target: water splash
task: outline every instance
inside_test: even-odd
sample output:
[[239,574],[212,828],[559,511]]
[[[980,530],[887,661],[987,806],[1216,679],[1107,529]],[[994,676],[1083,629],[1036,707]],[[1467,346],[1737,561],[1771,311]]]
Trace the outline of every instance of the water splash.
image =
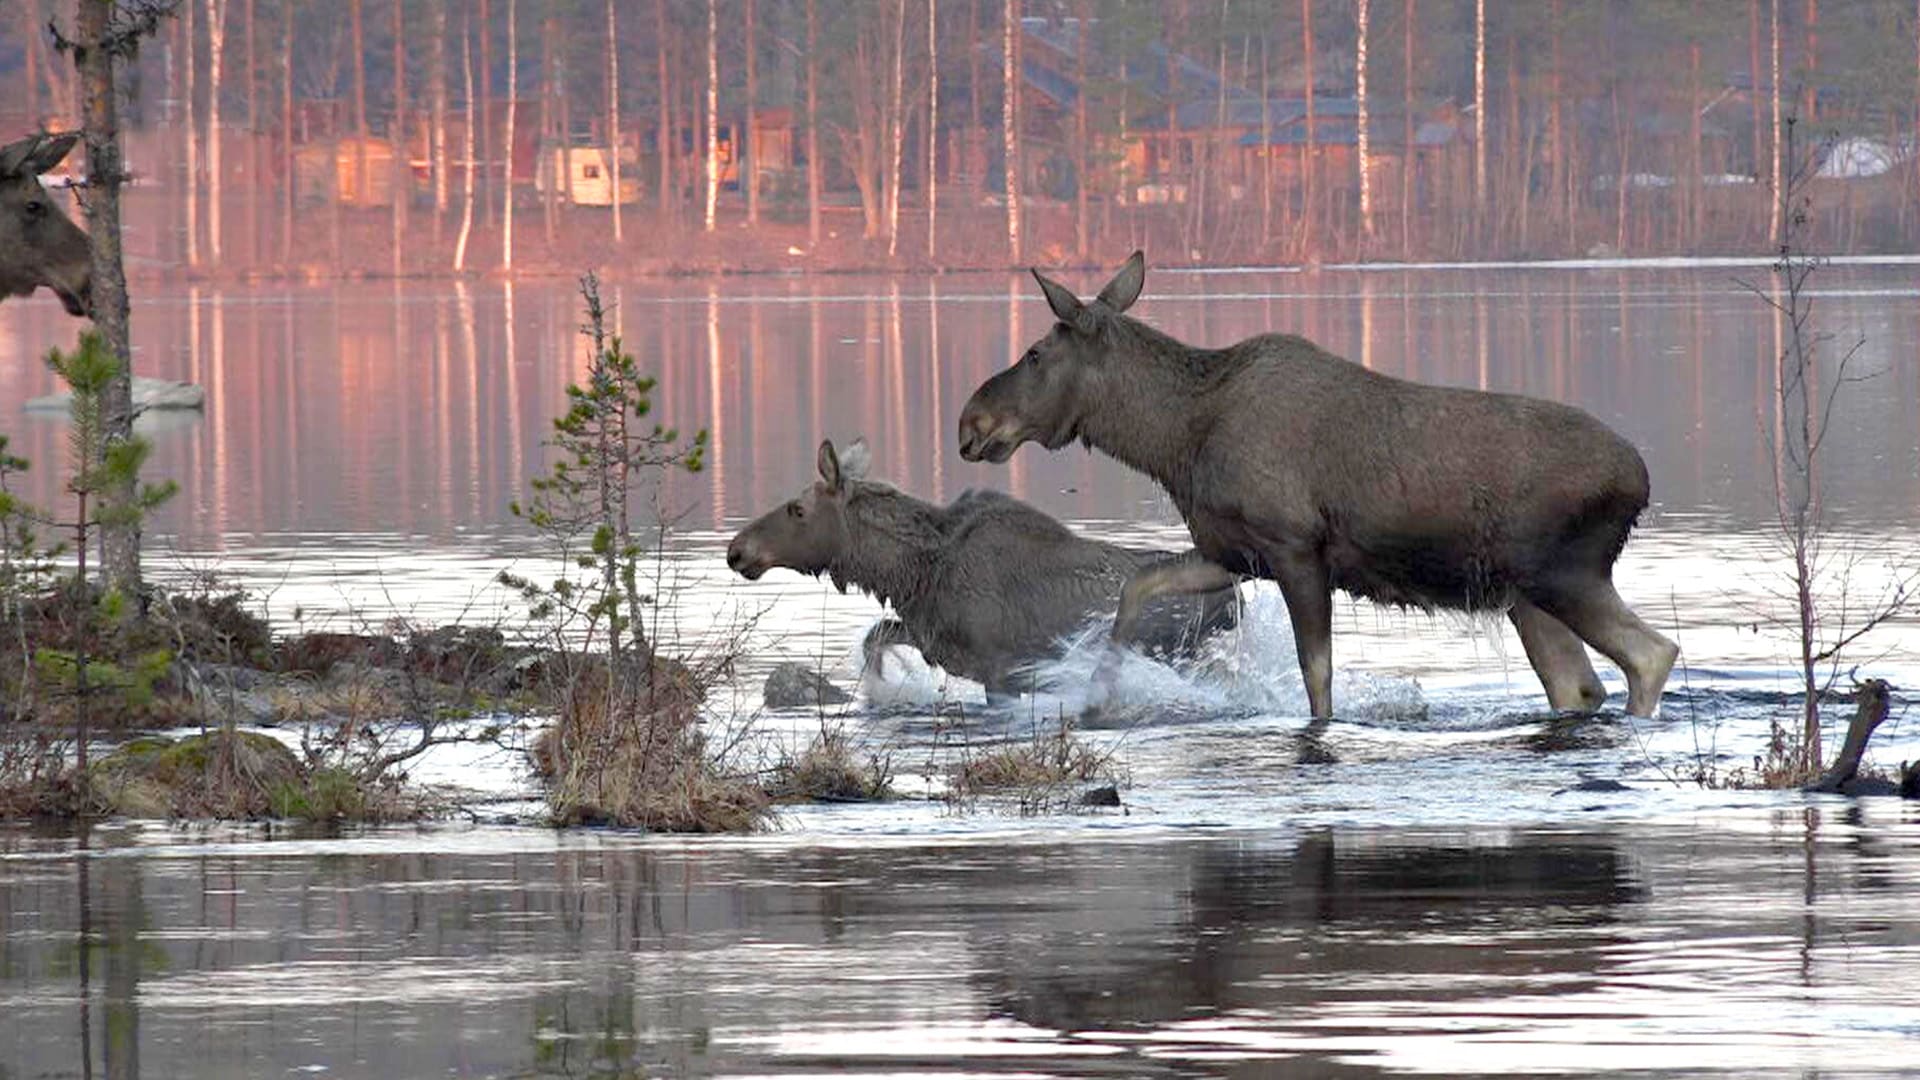
[[[1195,658],[1162,661],[1131,651],[1123,653],[1112,693],[1102,707],[1105,713],[1124,715],[1152,712],[1159,721],[1258,715],[1304,716],[1310,713],[1285,604],[1275,588],[1247,586],[1239,628],[1213,637]],[[985,702],[985,691],[979,684],[945,672],[908,648],[890,648],[869,668],[856,647],[845,662],[859,674],[861,694],[869,709],[896,710]],[[1035,691],[1025,696],[1021,710],[1050,714],[1085,714],[1093,675],[1107,653],[1111,618],[1093,620],[1066,641],[1061,657],[1036,664],[1028,671]],[[1334,692],[1343,720],[1386,722],[1423,718],[1429,707],[1417,680],[1350,670],[1336,670]]]

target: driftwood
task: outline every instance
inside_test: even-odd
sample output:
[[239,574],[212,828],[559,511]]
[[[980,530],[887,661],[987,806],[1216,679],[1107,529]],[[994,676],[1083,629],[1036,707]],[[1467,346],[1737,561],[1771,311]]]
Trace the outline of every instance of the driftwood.
[[1856,692],[1857,707],[1838,755],[1831,766],[1815,781],[1803,789],[1809,792],[1860,795],[1901,795],[1909,798],[1920,797],[1920,763],[1902,766],[1899,783],[1883,777],[1857,775],[1870,736],[1888,716],[1890,705],[1890,686],[1882,679],[1868,679],[1859,683]]

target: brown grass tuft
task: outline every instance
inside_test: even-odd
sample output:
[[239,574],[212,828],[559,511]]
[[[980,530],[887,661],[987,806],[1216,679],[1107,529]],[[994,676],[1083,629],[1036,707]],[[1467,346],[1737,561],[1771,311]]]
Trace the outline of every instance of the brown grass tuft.
[[650,686],[623,692],[608,692],[603,680],[584,679],[564,701],[555,723],[537,737],[530,752],[535,770],[547,783],[549,808],[555,825],[604,824],[671,832],[728,832],[749,830],[760,824],[769,806],[766,792],[756,784],[722,774],[715,766],[699,724],[700,689],[678,665],[656,660]]

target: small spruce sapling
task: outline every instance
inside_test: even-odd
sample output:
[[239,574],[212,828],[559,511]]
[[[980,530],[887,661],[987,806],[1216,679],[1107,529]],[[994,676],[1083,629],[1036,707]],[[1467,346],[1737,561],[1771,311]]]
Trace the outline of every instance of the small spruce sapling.
[[580,581],[563,574],[547,585],[503,571],[499,580],[529,602],[531,618],[551,626],[556,638],[583,640],[589,652],[604,648],[614,677],[613,693],[646,686],[654,656],[641,611],[654,600],[639,589],[640,566],[649,549],[635,536],[632,509],[637,486],[658,482],[670,469],[697,473],[703,466],[709,436],[703,428],[684,441],[676,429],[650,421],[655,380],[640,373],[636,360],[609,329],[596,275],[589,273],[579,283],[587,320],[580,331],[592,343],[592,358],[584,385],[568,385],[568,412],[554,420],[554,433],[545,443],[557,453],[547,474],[531,479],[528,499],[512,503],[512,512],[554,543],[564,561],[587,575]]
[[177,493],[174,482],[139,484],[131,501],[111,500],[105,494],[131,488],[152,448],[145,438],[108,439],[103,415],[106,390],[122,369],[120,363],[97,332],[87,331],[74,352],[49,351],[46,363],[71,389],[69,450],[71,471],[65,488],[74,500],[74,516],[68,520],[50,519],[46,523],[72,536],[76,565],[68,591],[73,649],[39,648],[33,658],[41,681],[74,699],[77,776],[84,792],[88,768],[89,723],[92,697],[111,693],[127,704],[138,705],[151,698],[154,682],[164,674],[172,657],[164,650],[152,650],[120,663],[94,655],[101,630],[120,622],[127,615],[129,598],[114,588],[95,595],[89,582],[88,545],[102,527],[134,525]]

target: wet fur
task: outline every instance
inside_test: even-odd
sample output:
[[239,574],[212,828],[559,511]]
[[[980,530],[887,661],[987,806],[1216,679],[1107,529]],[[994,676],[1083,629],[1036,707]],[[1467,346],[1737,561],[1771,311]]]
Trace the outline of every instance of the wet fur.
[[[881,482],[848,481],[844,500],[845,542],[830,562],[812,572],[826,574],[839,589],[856,588],[892,606],[909,639],[928,661],[1003,694],[1020,690],[1022,671],[1036,661],[1058,655],[1060,642],[1096,614],[1111,613],[1126,581],[1138,567],[1172,553],[1131,549],[1082,537],[1035,508],[998,492],[969,490],[943,508],[913,497]],[[1190,653],[1203,636],[1237,623],[1237,597],[1232,589],[1202,596],[1169,598],[1149,611],[1146,648],[1163,653]],[[741,532],[735,543],[764,543],[777,555],[778,508]]]

